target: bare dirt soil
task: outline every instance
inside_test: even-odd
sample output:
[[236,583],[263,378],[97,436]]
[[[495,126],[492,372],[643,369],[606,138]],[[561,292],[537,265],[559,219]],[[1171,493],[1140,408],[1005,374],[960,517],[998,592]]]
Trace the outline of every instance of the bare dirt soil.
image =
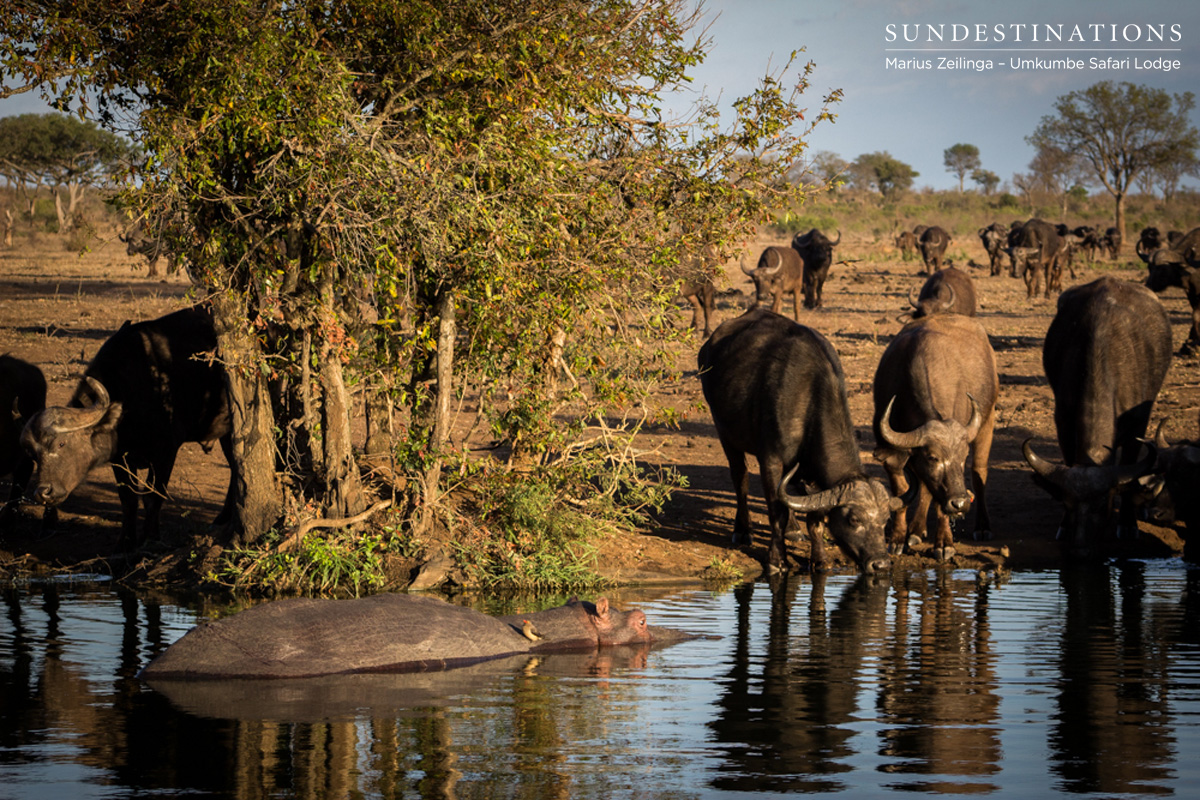
[[[1024,282],[1004,276],[989,277],[982,246],[973,238],[953,241],[951,251],[976,281],[980,320],[988,330],[997,357],[1001,386],[988,492],[995,539],[979,546],[971,542],[971,517],[955,526],[960,552],[951,566],[976,569],[1056,566],[1060,556],[1054,537],[1062,508],[1033,483],[1019,448],[1031,436],[1043,457],[1058,459],[1052,416],[1053,399],[1040,366],[1043,337],[1055,311],[1055,298],[1026,300]],[[50,404],[65,404],[91,355],[124,321],[154,318],[189,303],[189,287],[182,275],[147,279],[144,259],[128,257],[114,235],[81,257],[50,237],[0,252],[0,349],[39,365],[47,376]],[[683,422],[651,426],[640,443],[647,463],[670,464],[686,476],[688,484],[657,517],[655,529],[638,534],[615,536],[601,543],[601,569],[616,582],[687,580],[739,572],[747,578],[758,574],[766,551],[766,517],[756,476],[752,478],[755,544],[744,550],[729,547],[735,501],[726,463],[701,396],[694,358],[702,340],[698,336],[678,348],[679,380],[663,384],[660,400]],[[870,474],[884,478],[873,459],[871,379],[884,348],[903,324],[897,319],[908,307],[909,290],[924,282],[919,261],[903,261],[891,247],[845,238],[835,252],[836,263],[824,292],[825,308],[800,312],[800,321],[820,331],[833,343],[843,361],[859,446]],[[60,508],[60,521],[53,533],[42,534],[33,508],[0,545],[0,567],[12,571],[114,571],[137,583],[140,570],[111,555],[119,529],[120,512],[110,470],[101,469]],[[197,445],[186,445],[171,480],[172,498],[163,509],[164,549],[197,549],[224,495],[229,475],[218,450],[206,456]],[[1151,424],[1166,417],[1168,439],[1195,438],[1200,396],[1196,358],[1175,357]],[[1183,548],[1176,530],[1143,524],[1138,541],[1108,544],[1110,554],[1140,557],[1170,556]],[[732,259],[718,285],[718,322],[739,315],[750,303],[753,287]],[[1080,268],[1069,284],[1084,283],[1104,274],[1140,281],[1145,273],[1135,257]],[[1185,339],[1191,311],[1180,289],[1164,293],[1177,347]],[[935,562],[918,556],[901,559],[900,567],[925,568]],[[747,248],[751,262],[765,245],[787,243],[765,238]],[[803,562],[808,544],[800,542],[794,552]],[[680,327],[691,318],[681,302]],[[142,557],[142,575],[153,560]],[[783,313],[793,313],[788,297]]]

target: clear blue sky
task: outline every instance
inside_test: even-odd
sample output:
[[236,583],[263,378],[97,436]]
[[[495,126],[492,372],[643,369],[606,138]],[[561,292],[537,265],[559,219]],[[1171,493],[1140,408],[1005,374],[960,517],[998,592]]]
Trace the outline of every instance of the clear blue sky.
[[[1056,97],[1107,79],[1145,84],[1174,93],[1200,90],[1200,2],[1193,0],[1010,0],[1001,3],[966,0],[711,0],[705,4],[712,46],[708,60],[694,71],[696,86],[727,104],[751,91],[768,68],[781,68],[792,50],[806,48],[800,59],[817,63],[808,96],[814,108],[831,88],[844,89],[845,99],[836,109],[837,123],[821,126],[811,139],[812,151],[829,150],[849,161],[864,153],[885,150],[920,172],[915,185],[942,189],[956,186],[956,180],[943,166],[943,150],[959,142],[979,146],[983,166],[1008,181],[1015,172],[1025,172],[1033,153],[1025,141],[1043,115],[1051,114]],[[1091,69],[1011,70],[1008,59],[1042,57],[1145,59],[1161,56],[1182,62],[1180,70]],[[887,57],[933,59],[943,56],[993,59],[992,71],[886,69]],[[1078,25],[1089,41],[1045,44],[1029,42],[1033,25],[1062,25],[1067,34]],[[1179,42],[1124,42],[1122,33],[1131,25],[1143,31],[1148,26],[1178,26]],[[0,101],[0,115],[47,111],[38,98],[28,95]],[[927,24],[943,26],[945,42],[928,42]],[[919,43],[903,42],[904,25],[918,25]],[[954,25],[969,26],[969,41],[953,43]],[[996,25],[1004,26],[1005,42],[994,41]],[[887,42],[887,25],[895,25],[897,41]],[[979,25],[985,26],[988,41],[977,41]],[[920,48],[928,52],[897,52],[888,48]],[[1021,43],[1014,42],[1018,25],[1024,25]],[[1101,42],[1094,41],[1094,25],[1101,25]],[[1118,41],[1112,42],[1113,24],[1118,27]]]

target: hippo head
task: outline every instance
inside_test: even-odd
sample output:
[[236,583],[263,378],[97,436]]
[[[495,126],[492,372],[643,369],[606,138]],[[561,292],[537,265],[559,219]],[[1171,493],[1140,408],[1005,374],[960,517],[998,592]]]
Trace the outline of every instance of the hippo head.
[[506,617],[502,618],[519,629],[525,619],[530,619],[541,637],[534,649],[574,649],[586,647],[649,643],[656,638],[647,622],[645,614],[640,610],[621,611],[611,606],[606,598],[600,597],[594,603],[573,598],[566,605],[527,615],[520,620]]

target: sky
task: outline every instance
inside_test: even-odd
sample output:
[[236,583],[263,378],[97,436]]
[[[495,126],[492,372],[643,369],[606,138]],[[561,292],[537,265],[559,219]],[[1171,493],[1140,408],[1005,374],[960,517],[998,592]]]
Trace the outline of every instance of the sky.
[[[1055,99],[1104,80],[1127,81],[1177,93],[1200,89],[1200,3],[1195,0],[991,0],[707,0],[705,21],[711,46],[707,60],[693,71],[694,86],[726,106],[755,89],[764,74],[781,70],[793,50],[804,48],[798,62],[815,61],[807,105],[815,110],[829,90],[842,89],[845,99],[835,107],[836,123],[820,125],[810,138],[811,153],[830,150],[850,162],[863,153],[885,151],[916,169],[915,188],[956,189],[958,179],[943,166],[943,151],[959,142],[979,147],[982,166],[1008,183],[1014,173],[1026,172],[1034,151],[1025,141],[1043,116],[1052,115]],[[25,95],[0,101],[0,116],[49,110],[35,95]],[[1070,59],[1084,68],[1011,69],[1011,59]],[[992,69],[937,69],[939,57],[975,62],[991,60]],[[889,69],[887,59],[930,61],[930,69]],[[1060,26],[1066,41],[1045,43],[1044,25]],[[1161,58],[1178,69],[1134,68]],[[669,105],[682,110],[696,95],[683,94]],[[1148,41],[1151,28],[1165,30],[1164,42]],[[943,41],[929,41],[929,25],[943,31]],[[1118,63],[1114,69],[1092,66],[1091,58]],[[1086,41],[1069,41],[1076,25]],[[1193,122],[1200,128],[1200,113],[1192,112]],[[905,42],[905,31],[919,40]],[[1005,38],[998,42],[997,25]]]
[[[809,139],[812,152],[830,150],[850,162],[863,153],[886,151],[919,172],[914,187],[957,188],[957,177],[945,170],[943,151],[959,142],[978,146],[983,167],[1009,182],[1014,173],[1026,172],[1035,152],[1025,141],[1045,115],[1053,115],[1056,98],[1105,80],[1142,84],[1174,94],[1200,90],[1200,3],[1195,0],[1059,0],[988,2],[963,0],[707,0],[710,57],[694,72],[696,85],[726,105],[754,90],[765,71],[782,67],[793,50],[804,48],[799,60],[816,62],[806,103],[815,110],[829,90],[842,88],[845,99],[835,107],[836,123],[819,126]],[[1070,59],[1084,68],[1011,69],[1009,59]],[[993,61],[992,70],[937,69],[939,58]],[[887,58],[930,60],[934,69],[888,69]],[[1046,43],[1044,29],[1037,30],[1039,42],[1030,41],[1034,25],[1061,25],[1065,41]],[[1157,58],[1179,63],[1178,69],[1134,69],[1134,58],[1143,66]],[[926,25],[942,26],[944,42],[929,42]],[[1148,42],[1149,26],[1162,27],[1165,41]],[[1117,68],[1092,67],[1091,58],[1118,62]],[[1068,41],[1075,25],[1087,41]],[[967,40],[953,43],[954,24]],[[904,42],[904,31],[917,35],[918,42]],[[996,26],[1000,25],[1006,41],[997,41]],[[981,24],[987,40],[975,42]],[[888,41],[888,25],[894,26],[895,41]],[[1192,112],[1193,123],[1200,127],[1200,113]],[[1142,41],[1125,42],[1139,31]]]

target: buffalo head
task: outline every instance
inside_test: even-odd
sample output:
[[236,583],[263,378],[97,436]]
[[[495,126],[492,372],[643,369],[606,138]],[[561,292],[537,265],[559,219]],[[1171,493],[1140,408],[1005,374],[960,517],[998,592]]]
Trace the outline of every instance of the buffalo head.
[[39,412],[28,421],[21,435],[21,445],[36,464],[36,478],[29,492],[33,501],[49,506],[60,504],[84,480],[91,469],[110,460],[116,445],[116,428],[123,409],[121,403],[110,403],[109,394],[100,382],[89,376],[86,381],[93,399],[92,405],[82,408],[52,407]]
[[968,511],[973,497],[966,487],[964,472],[970,445],[978,434],[983,422],[983,416],[974,398],[968,394],[971,405],[971,417],[965,426],[956,420],[930,420],[912,431],[898,432],[891,427],[890,420],[896,397],[892,397],[879,422],[880,434],[886,444],[895,449],[909,453],[908,462],[919,480],[928,488],[934,499],[948,516],[961,516]]
[[[891,496],[879,481],[862,478],[853,480],[811,495],[791,495],[787,488],[799,465],[797,463],[782,479],[778,488],[778,496],[789,508],[797,513],[819,517],[827,521],[834,540],[867,574],[887,570],[891,564],[886,545],[886,527],[892,512],[902,507],[902,500]],[[810,518],[810,524],[818,524]]]
[[1025,458],[1044,488],[1063,502],[1066,509],[1065,530],[1059,530],[1059,536],[1077,547],[1086,546],[1090,535],[1103,529],[1108,516],[1109,496],[1111,492],[1124,488],[1153,472],[1157,459],[1157,449],[1150,445],[1147,457],[1134,464],[1119,464],[1119,453],[1107,464],[1079,464],[1072,466],[1051,463],[1041,458],[1032,450],[1031,439],[1026,439],[1022,449]]

